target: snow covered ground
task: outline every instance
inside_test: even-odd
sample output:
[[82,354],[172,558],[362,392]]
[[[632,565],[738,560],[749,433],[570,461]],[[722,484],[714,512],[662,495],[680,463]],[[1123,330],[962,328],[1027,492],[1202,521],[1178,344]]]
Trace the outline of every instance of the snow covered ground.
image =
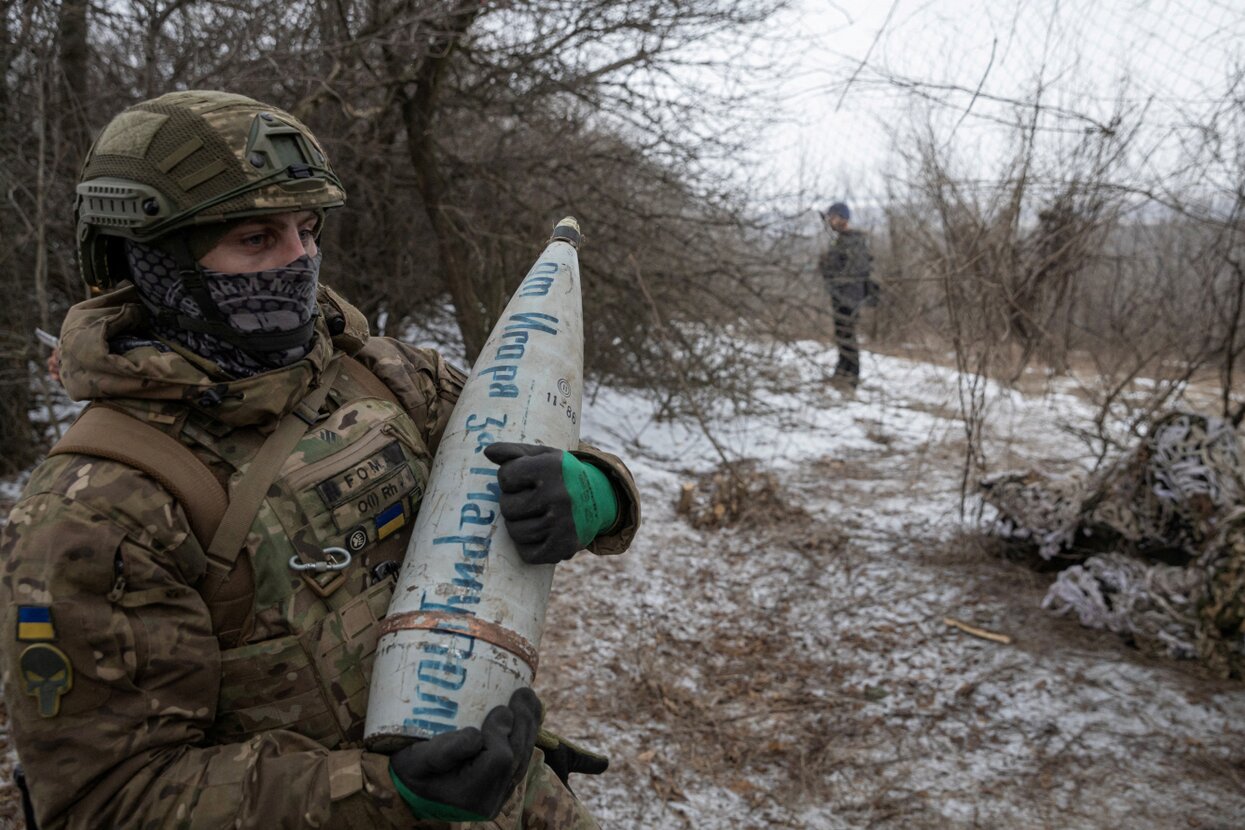
[[[550,727],[612,758],[607,774],[573,781],[605,828],[1113,828],[1237,828],[1245,825],[1245,685],[1210,679],[1197,665],[1147,659],[1112,636],[1089,631],[1038,609],[1050,578],[998,557],[961,520],[959,492],[964,441],[954,370],[896,357],[865,355],[863,387],[847,396],[825,383],[835,353],[821,344],[807,343],[775,353],[775,387],[759,397],[767,412],[703,412],[712,441],[694,419],[663,420],[645,396],[609,388],[588,389],[584,438],[627,459],[643,493],[644,526],[630,553],[618,558],[579,557],[558,569],[536,686],[550,709]],[[1085,450],[1057,425],[1089,416],[1071,387],[1037,397],[990,389],[989,455],[1010,465],[1069,471]],[[716,445],[731,458],[750,458],[778,479],[786,510],[726,530],[695,530],[675,509],[681,486],[720,466]],[[1009,645],[973,637],[943,622],[947,616],[1013,638]],[[17,822],[11,787],[0,793],[0,828]]]
[[[775,472],[796,515],[728,530],[695,530],[674,510],[681,485],[718,465],[718,452],[695,423],[658,421],[640,396],[602,388],[585,410],[585,438],[626,458],[644,495],[644,527],[629,554],[612,560],[580,556],[557,573],[537,687],[550,707],[553,728],[611,755],[612,767],[600,778],[577,778],[575,788],[608,828],[1059,827],[1218,828],[1245,827],[1245,686],[1211,679],[1196,664],[1152,661],[1113,637],[1043,613],[1037,608],[1050,579],[994,555],[959,517],[960,470],[964,445],[953,370],[892,357],[866,356],[864,383],[854,396],[840,394],[823,381],[834,351],[808,343],[784,356],[787,369],[803,378],[803,393],[764,395],[774,410],[762,416],[711,419],[714,443]],[[1073,390],[1057,388],[1038,399],[991,389],[990,456],[1065,471],[1085,449],[1056,426],[1089,416]],[[944,622],[947,616],[1013,638],[1005,645],[970,636]]]

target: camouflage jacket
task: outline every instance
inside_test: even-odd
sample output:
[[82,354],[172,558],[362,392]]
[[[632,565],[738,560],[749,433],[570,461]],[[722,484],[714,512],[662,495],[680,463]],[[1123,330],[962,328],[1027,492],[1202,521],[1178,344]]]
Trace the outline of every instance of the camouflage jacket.
[[[310,356],[286,368],[223,383],[190,354],[117,339],[141,332],[143,315],[129,288],[72,308],[62,331],[64,384],[73,397],[119,408],[176,437],[202,460],[227,490],[236,484],[276,422],[299,401],[337,352],[349,353],[385,383],[398,403],[373,396],[345,371],[331,385],[327,418],[308,430],[270,488],[233,569],[205,594],[209,561],[180,504],[152,478],[119,462],[73,454],[51,456],[35,469],[0,538],[4,694],[17,747],[43,829],[96,827],[444,827],[439,822],[416,822],[392,786],[385,756],[360,749],[372,660],[393,583],[430,468],[430,460],[465,378],[433,352],[385,338],[369,338],[363,317],[328,289],[322,289],[320,329]],[[588,828],[596,824],[535,752],[526,780],[490,827]],[[623,518],[618,530],[592,544],[597,553],[622,552],[640,520],[634,484],[617,458],[582,448],[615,482]],[[349,547],[355,559],[348,570],[304,577],[287,566],[292,555],[322,558],[328,545]]]
[[835,304],[857,310],[869,300],[874,289],[874,284],[870,278],[872,257],[869,251],[866,236],[859,231],[849,229],[837,234],[829,246],[820,256],[819,269]]

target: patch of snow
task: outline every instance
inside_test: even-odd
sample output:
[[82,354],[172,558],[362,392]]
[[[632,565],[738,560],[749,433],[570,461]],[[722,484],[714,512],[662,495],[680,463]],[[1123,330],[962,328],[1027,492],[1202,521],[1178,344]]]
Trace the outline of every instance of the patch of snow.
[[[626,459],[641,489],[645,523],[630,552],[618,559],[580,557],[558,569],[537,688],[550,704],[552,727],[612,755],[611,771],[573,784],[605,827],[971,827],[1232,826],[1245,810],[1239,772],[1245,764],[1245,688],[1198,675],[1195,665],[1148,660],[1110,636],[1090,633],[1038,609],[1048,577],[958,548],[964,435],[955,370],[896,357],[866,354],[863,385],[847,396],[826,384],[835,353],[810,342],[778,352],[785,372],[805,386],[768,396],[763,414],[707,413],[711,438],[692,420],[664,421],[641,394],[602,387],[585,407],[585,439]],[[733,457],[760,459],[811,517],[809,529],[697,531],[673,513],[680,484],[720,464],[715,442]],[[989,454],[1036,466],[1082,464],[1086,446],[1059,425],[1085,423],[1092,413],[1070,380],[1055,379],[1040,398],[988,384],[984,440]],[[1010,646],[973,638],[943,623],[946,616],[1013,637]]]
[[[1050,578],[984,555],[960,534],[980,504],[960,497],[966,431],[958,413],[962,380],[952,368],[894,356],[863,353],[863,384],[851,395],[830,386],[834,349],[809,341],[770,348],[775,380],[751,411],[724,405],[697,418],[663,419],[649,396],[600,385],[585,395],[584,439],[627,460],[641,491],[644,523],[630,551],[619,558],[581,555],[557,569],[536,684],[555,731],[612,757],[608,773],[571,782],[604,828],[781,828],[1136,827],[1234,827],[1245,813],[1245,687],[1199,675],[1194,664],[1146,659],[1112,636],[1087,631],[1038,607]],[[1069,469],[1085,463],[1085,444],[1063,426],[1086,423],[1092,414],[1073,381],[1055,377],[1040,397],[986,383],[984,437],[988,458],[1005,457],[1009,466]],[[696,530],[675,512],[680,486],[720,465],[719,449],[772,471],[808,518],[770,527]],[[451,317],[408,335],[411,343],[456,344]],[[947,616],[1013,638],[1008,645],[978,639],[944,623]],[[23,478],[0,482],[0,497],[16,498]]]

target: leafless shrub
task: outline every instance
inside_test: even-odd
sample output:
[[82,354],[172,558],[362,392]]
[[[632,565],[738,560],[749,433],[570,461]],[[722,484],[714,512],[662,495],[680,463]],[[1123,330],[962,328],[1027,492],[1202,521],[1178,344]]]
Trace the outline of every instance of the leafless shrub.
[[[1245,409],[1232,393],[1232,378],[1239,370],[1245,289],[1241,271],[1242,182],[1239,165],[1245,140],[1237,76],[1215,110],[1188,130],[1200,136],[1178,178],[1150,184],[1137,162],[1155,151],[1145,108],[1130,105],[1122,95],[1111,117],[1094,119],[1064,107],[1047,107],[1041,83],[1026,100],[999,101],[992,117],[1011,125],[1011,153],[994,169],[951,140],[965,112],[953,124],[944,118],[947,92],[924,88],[925,114],[918,128],[896,135],[896,151],[904,164],[891,180],[884,232],[878,250],[890,300],[880,311],[877,336],[892,343],[950,348],[960,373],[958,392],[966,429],[965,486],[989,468],[981,438],[990,382],[1032,388],[1031,377],[1069,376],[1096,409],[1091,421],[1063,426],[1083,439],[1097,463],[1135,438],[1154,417],[1218,376],[1218,401],[1201,401],[1239,424]],[[1081,124],[1071,140],[1068,121]]]
[[70,0],[62,4],[7,3],[0,7],[0,174],[6,199],[0,205],[0,235],[12,241],[0,255],[14,296],[34,295],[36,303],[7,305],[0,382],[13,387],[0,428],[5,462],[23,468],[39,446],[25,428],[34,324],[54,330],[67,305],[80,299],[69,214],[77,169],[91,136],[124,106],[175,88],[226,88],[286,107],[307,121],[326,144],[351,197],[325,228],[326,278],[391,333],[434,307],[451,307],[468,357],[473,357],[555,220],[577,215],[588,235],[583,257],[589,364],[602,378],[655,390],[677,389],[670,402],[685,412],[712,396],[748,397],[749,359],[716,360],[727,323],[754,325],[748,311],[767,307],[785,271],[770,255],[781,244],[754,219],[734,161],[761,121],[748,115],[749,88],[735,58],[746,52],[755,66],[764,25],[783,0],[659,2],[436,2],[405,0],[240,4],[218,0],[145,0],[97,6]]
[[732,462],[694,481],[682,484],[675,511],[685,517],[691,526],[698,529],[732,527],[755,528],[807,519],[807,514],[784,490],[779,479],[774,473],[763,470],[753,461]]
[[987,467],[980,440],[990,379],[1014,385],[1036,360],[1056,371],[1067,370],[1073,345],[1075,315],[1080,309],[1079,288],[1123,205],[1110,177],[1129,144],[1130,134],[1122,128],[1093,134],[1054,158],[1044,158],[1034,143],[1037,115],[1018,122],[1011,154],[996,173],[983,177],[979,165],[972,176],[964,171],[969,166],[937,132],[933,118],[899,147],[906,163],[904,177],[893,180],[888,232],[891,258],[887,265],[893,287],[912,279],[913,287],[906,302],[891,309],[886,331],[897,332],[911,327],[895,324],[894,315],[907,314],[952,348],[959,373],[958,391],[967,437],[962,490]]

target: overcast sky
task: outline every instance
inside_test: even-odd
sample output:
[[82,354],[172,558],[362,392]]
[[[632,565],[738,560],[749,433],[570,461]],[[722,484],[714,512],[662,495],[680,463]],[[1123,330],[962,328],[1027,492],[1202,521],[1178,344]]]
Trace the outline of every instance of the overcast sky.
[[785,122],[770,133],[772,177],[790,191],[802,186],[815,202],[840,197],[867,203],[881,200],[884,174],[895,168],[891,132],[910,125],[921,98],[885,80],[886,75],[942,87],[923,90],[947,102],[939,117],[945,129],[953,129],[957,148],[987,169],[1002,144],[996,118],[1015,118],[1015,108],[992,99],[1029,99],[1041,77],[1046,104],[1089,116],[1053,120],[1049,123],[1072,132],[1109,118],[1120,100],[1147,123],[1146,162],[1156,176],[1176,159],[1184,124],[1202,117],[1223,95],[1233,69],[1242,66],[1242,42],[1245,38],[1245,0],[896,0],[885,2],[801,0],[788,22],[795,68],[787,74],[779,107]]

